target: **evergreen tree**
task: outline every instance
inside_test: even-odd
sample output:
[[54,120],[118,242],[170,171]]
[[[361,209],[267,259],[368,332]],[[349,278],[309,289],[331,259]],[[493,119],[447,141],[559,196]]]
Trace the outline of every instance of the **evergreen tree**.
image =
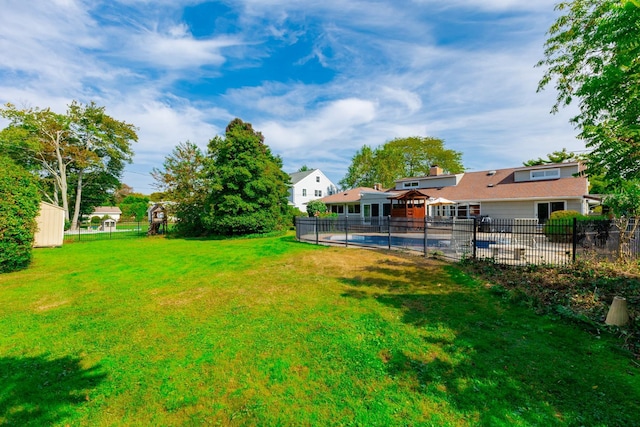
[[266,233],[280,228],[286,223],[289,175],[282,170],[282,159],[272,154],[261,133],[254,131],[251,125],[237,118],[230,122],[226,129],[224,137],[216,137],[211,140],[208,146],[210,161],[207,165],[207,177],[212,181],[211,192],[207,201],[207,213],[204,221],[210,232],[220,235],[240,235],[256,233]]

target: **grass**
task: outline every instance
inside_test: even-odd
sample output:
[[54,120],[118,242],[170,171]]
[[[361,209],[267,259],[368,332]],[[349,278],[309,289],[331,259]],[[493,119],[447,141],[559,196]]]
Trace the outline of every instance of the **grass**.
[[33,266],[26,271],[0,275],[0,425],[419,425],[450,426],[485,425],[586,425],[593,426],[634,425],[640,412],[640,371],[636,362],[608,336],[595,336],[558,318],[537,315],[531,310],[504,300],[454,266],[398,253],[306,245],[289,236],[225,241],[152,238],[68,244],[61,248],[36,250]]

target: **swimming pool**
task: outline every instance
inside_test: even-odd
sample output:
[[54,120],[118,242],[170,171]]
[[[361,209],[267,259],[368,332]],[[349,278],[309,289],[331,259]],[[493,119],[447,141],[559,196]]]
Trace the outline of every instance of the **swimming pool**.
[[[347,243],[384,247],[389,246],[389,236],[381,235],[348,235]],[[424,238],[420,237],[404,236],[391,236],[390,246],[396,247],[424,248]],[[427,247],[446,248],[451,247],[451,241],[447,238],[438,239],[432,238],[427,238]],[[476,248],[489,248],[491,244],[495,244],[497,241],[487,240],[476,240]],[[336,242],[345,242],[345,236],[334,235],[329,240]]]

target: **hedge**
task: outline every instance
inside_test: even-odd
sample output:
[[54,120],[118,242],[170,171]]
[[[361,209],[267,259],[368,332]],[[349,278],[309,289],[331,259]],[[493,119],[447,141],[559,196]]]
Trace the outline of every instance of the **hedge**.
[[35,177],[8,158],[0,156],[0,273],[14,271],[26,268],[31,261],[33,241],[37,226],[35,220],[39,212],[40,199]]

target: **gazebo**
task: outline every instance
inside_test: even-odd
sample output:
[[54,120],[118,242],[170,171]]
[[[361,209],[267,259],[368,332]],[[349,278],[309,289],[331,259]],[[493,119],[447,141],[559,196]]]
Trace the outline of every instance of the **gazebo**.
[[430,198],[428,194],[418,189],[414,189],[395,195],[388,197],[391,201],[391,217],[402,218],[423,219],[425,216],[427,203]]

